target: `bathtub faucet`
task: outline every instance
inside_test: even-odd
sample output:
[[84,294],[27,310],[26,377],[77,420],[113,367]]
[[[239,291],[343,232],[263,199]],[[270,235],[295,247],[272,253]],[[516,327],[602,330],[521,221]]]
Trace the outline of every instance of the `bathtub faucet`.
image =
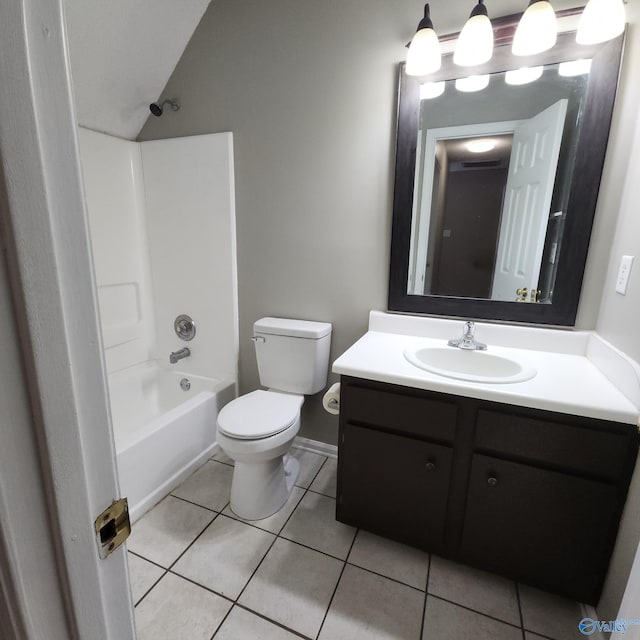
[[171,353],[169,357],[170,364],[176,364],[180,360],[189,356],[190,356],[190,349],[186,347]]

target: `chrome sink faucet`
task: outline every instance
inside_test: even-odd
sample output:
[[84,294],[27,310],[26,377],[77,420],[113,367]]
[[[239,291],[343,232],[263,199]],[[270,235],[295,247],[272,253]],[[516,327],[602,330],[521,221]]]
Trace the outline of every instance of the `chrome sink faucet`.
[[447,345],[467,350],[486,350],[488,345],[475,341],[475,326],[474,322],[468,321],[464,323],[462,338],[449,340]]
[[180,360],[189,356],[190,356],[190,349],[186,347],[171,353],[169,357],[170,364],[176,364]]

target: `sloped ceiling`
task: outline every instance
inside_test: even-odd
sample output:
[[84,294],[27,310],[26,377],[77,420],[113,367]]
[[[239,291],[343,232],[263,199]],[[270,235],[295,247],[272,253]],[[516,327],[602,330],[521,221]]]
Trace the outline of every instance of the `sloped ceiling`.
[[65,0],[65,7],[72,72],[78,120],[81,126],[131,140],[135,139],[149,115],[148,104],[157,100],[211,0],[111,0],[100,2],[96,0]]

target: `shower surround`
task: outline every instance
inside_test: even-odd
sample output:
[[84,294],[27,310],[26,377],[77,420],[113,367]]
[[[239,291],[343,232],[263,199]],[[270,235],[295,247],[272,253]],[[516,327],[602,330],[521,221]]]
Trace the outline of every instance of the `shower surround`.
[[[236,395],[238,350],[236,247],[232,133],[225,133],[134,143],[80,128],[79,139],[90,226],[105,359],[122,495],[128,496],[133,521],[179,483],[214,449],[217,411]],[[186,344],[174,333],[173,320],[183,312],[191,316],[198,326],[195,338]],[[170,365],[169,354],[188,345],[190,356]],[[180,384],[185,377],[190,384]]]

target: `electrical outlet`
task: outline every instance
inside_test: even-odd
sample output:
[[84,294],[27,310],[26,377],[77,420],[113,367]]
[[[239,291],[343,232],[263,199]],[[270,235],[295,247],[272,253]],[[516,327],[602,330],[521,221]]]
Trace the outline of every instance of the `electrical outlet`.
[[622,256],[616,282],[616,292],[626,296],[628,281],[634,258],[633,256]]

